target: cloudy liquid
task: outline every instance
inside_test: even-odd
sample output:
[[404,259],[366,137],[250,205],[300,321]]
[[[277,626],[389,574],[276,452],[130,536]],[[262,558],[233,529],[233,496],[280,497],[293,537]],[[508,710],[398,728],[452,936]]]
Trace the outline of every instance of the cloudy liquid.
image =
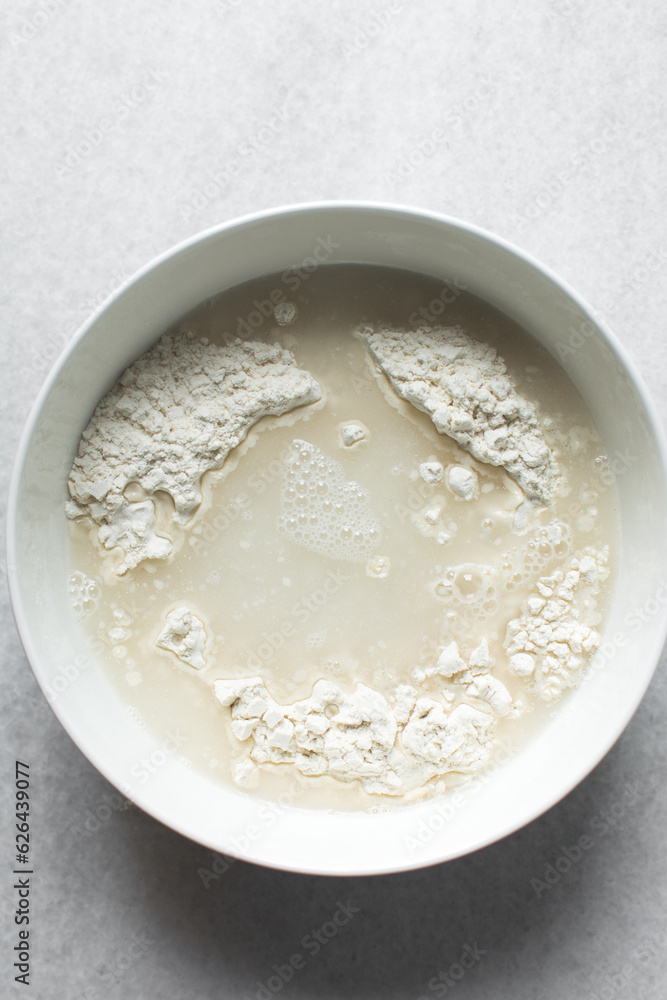
[[[134,718],[166,742],[176,733],[179,757],[230,784],[233,760],[247,750],[229,734],[230,713],[213,698],[214,679],[261,674],[272,697],[285,703],[308,697],[317,678],[328,678],[350,693],[359,681],[389,696],[397,684],[410,683],[414,668],[434,666],[440,649],[454,638],[465,657],[486,637],[497,664],[507,661],[502,649],[507,621],[516,616],[538,577],[549,573],[584,546],[617,548],[615,497],[606,469],[603,444],[581,398],[554,359],[506,316],[470,295],[416,273],[356,265],[328,265],[299,281],[274,275],[237,287],[201,305],[174,327],[221,344],[235,336],[280,343],[321,383],[323,400],[279,418],[262,418],[220,470],[204,475],[204,503],[185,530],[171,522],[173,506],[167,495],[156,496],[162,530],[175,542],[169,560],[144,563],[120,579],[112,570],[121,561],[117,552],[105,553],[97,540],[97,528],[86,518],[72,524],[72,574],[83,574],[97,583],[95,598],[79,608],[93,637],[105,643],[102,659]],[[351,331],[367,321],[409,330],[424,321],[416,311],[429,310],[432,325],[460,325],[472,337],[496,347],[519,394],[535,404],[547,443],[554,448],[564,476],[563,494],[551,506],[533,511],[524,534],[511,530],[521,491],[503,470],[480,463],[435,429],[429,417],[397,398]],[[367,557],[355,562],[312,551],[278,529],[285,458],[294,452],[294,440],[306,441],[363,488],[379,531],[373,557],[386,576],[369,569]],[[359,783],[303,777],[290,765],[264,767],[255,794],[274,800],[287,789],[305,806],[359,809],[391,804],[395,799],[364,793]],[[184,604],[203,621],[207,630],[206,669],[197,672],[154,644],[169,611]],[[497,722],[497,738],[515,748],[547,722],[552,709],[526,695],[525,686],[505,670],[493,672],[525,706],[521,717]],[[430,460],[475,470],[480,487],[477,499],[463,502],[442,482],[430,486],[419,475],[419,465]],[[269,309],[276,300],[293,302],[299,313],[292,324],[279,327]],[[365,439],[347,448],[339,429],[348,422],[361,423],[369,431]],[[601,622],[603,605],[586,620],[593,627]],[[453,775],[430,788],[456,783]]]

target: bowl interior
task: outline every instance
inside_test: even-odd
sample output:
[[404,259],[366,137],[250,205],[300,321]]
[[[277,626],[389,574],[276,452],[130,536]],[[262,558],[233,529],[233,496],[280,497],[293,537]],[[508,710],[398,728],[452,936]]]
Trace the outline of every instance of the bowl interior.
[[[575,294],[529,258],[493,237],[453,220],[390,207],[340,204],[302,207],[249,218],[209,232],[162,256],[103,306],[72,342],[44,387],[24,435],[13,479],[9,517],[9,570],[15,613],[28,657],[43,691],[72,738],[109,781],[157,819],[215,850],[271,866],[315,873],[353,874],[395,871],[453,858],[492,842],[531,820],[563,796],[594,767],[624,728],[648,686],[664,641],[666,617],[667,498],[664,451],[652,409],[624,354]],[[81,433],[97,403],[127,365],[143,353],[180,316],[223,289],[264,274],[325,262],[354,262],[402,267],[459,283],[521,323],[560,361],[587,403],[605,443],[615,475],[622,532],[618,580],[600,650],[586,680],[563,711],[530,744],[530,752],[508,750],[505,765],[451,797],[377,814],[310,811],[288,801],[278,811],[246,793],[229,789],[186,766],[178,757],[178,737],[164,745],[134,723],[102,669],[67,599],[68,531],[63,509],[67,478]],[[149,772],[137,765],[145,757],[153,762]]]

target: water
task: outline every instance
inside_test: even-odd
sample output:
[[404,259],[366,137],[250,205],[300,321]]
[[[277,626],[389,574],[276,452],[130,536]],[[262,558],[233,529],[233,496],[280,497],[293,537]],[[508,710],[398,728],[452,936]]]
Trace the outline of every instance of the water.
[[[615,545],[618,529],[603,447],[585,405],[555,360],[507,317],[465,292],[442,297],[442,283],[415,273],[353,265],[322,266],[295,287],[276,274],[234,289],[201,306],[175,326],[220,343],[238,334],[286,346],[324,388],[323,401],[279,418],[263,418],[220,470],[204,476],[204,503],[185,530],[173,524],[171,499],[156,495],[160,526],[175,542],[170,560],[143,564],[120,579],[112,573],[119,554],[105,552],[96,540],[96,528],[86,518],[72,525],[72,573],[83,574],[95,583],[73,600],[91,633],[105,644],[102,666],[113,678],[135,716],[162,738],[177,729],[181,737],[179,754],[225,783],[231,781],[231,761],[244,748],[229,735],[229,712],[213,699],[212,681],[261,673],[276,700],[289,703],[308,696],[316,679],[327,676],[348,692],[360,681],[384,693],[410,680],[414,668],[433,666],[441,647],[454,638],[466,656],[485,637],[498,665],[494,672],[526,706],[522,717],[498,723],[498,737],[520,745],[548,721],[548,709],[525,694],[524,685],[504,670],[502,646],[507,621],[518,614],[536,579],[584,546]],[[497,347],[520,394],[537,404],[545,435],[564,471],[564,494],[550,507],[532,512],[524,534],[511,530],[522,492],[503,470],[481,464],[435,430],[429,418],[395,396],[351,330],[368,321],[413,329],[422,308],[440,325],[461,324],[469,335]],[[207,627],[206,670],[196,672],[154,644],[168,612],[185,604]],[[299,804],[328,808],[370,808],[384,801],[358,787],[325,778],[300,779]],[[426,461],[475,470],[479,488],[475,500],[463,501],[444,482],[426,483],[417,470]],[[294,770],[276,766],[265,773],[255,794],[275,799],[294,784]],[[275,301],[294,304],[297,318],[280,325],[270,312]],[[353,422],[367,433],[352,445],[343,444],[342,427]],[[589,625],[601,621],[604,605],[591,612]],[[283,309],[280,319],[290,319],[295,310]]]

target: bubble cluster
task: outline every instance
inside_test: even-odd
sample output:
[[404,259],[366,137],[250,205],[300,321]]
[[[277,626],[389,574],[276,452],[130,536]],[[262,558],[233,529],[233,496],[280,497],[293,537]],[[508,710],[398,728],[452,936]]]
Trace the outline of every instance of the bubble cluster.
[[309,634],[306,638],[305,642],[307,649],[312,649],[317,648],[323,645],[326,639],[327,634],[326,630],[321,630]]
[[329,674],[339,676],[344,673],[344,668],[340,660],[332,657],[329,657],[321,661],[321,666],[324,674]]
[[554,561],[560,561],[569,555],[572,547],[571,531],[568,525],[554,518],[547,525],[536,530],[531,537],[524,545],[509,550],[505,552],[498,572],[506,590],[510,591],[532,585]]
[[505,551],[498,565],[486,565],[467,563],[449,567],[434,584],[434,594],[447,606],[449,618],[455,618],[459,625],[472,625],[477,619],[492,617],[500,608],[502,595],[531,587],[553,563],[562,561],[571,551],[571,532],[568,526],[555,518],[545,526],[539,528],[525,544]]
[[493,567],[472,563],[466,563],[448,568],[442,577],[435,585],[435,593],[438,598],[444,599],[449,606],[458,611],[469,609],[478,617],[489,617],[498,610],[498,594]]
[[93,613],[96,609],[100,591],[98,584],[93,580],[80,571],[76,571],[68,578],[68,591],[73,609],[78,616],[83,618]]
[[369,493],[355,481],[345,481],[343,467],[311,444],[297,438],[292,444],[285,459],[281,487],[281,511],[278,520],[278,530],[292,541],[322,555],[357,562],[366,562],[376,549],[382,537],[380,526],[371,509]]

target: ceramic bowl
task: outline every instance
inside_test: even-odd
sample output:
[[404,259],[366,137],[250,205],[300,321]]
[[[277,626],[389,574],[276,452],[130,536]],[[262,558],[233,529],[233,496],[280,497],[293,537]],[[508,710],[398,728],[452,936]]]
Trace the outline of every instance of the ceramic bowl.
[[[568,793],[602,758],[622,732],[647,689],[663,646],[667,621],[667,495],[665,451],[653,408],[622,347],[572,289],[527,254],[474,226],[442,216],[399,207],[360,203],[323,203],[263,212],[206,231],[155,259],[106,302],[73,339],[49,376],[33,409],[18,452],[9,505],[8,567],[15,615],[27,656],[41,688],[70,737],[108,780],[154,818],[215,851],[273,867],[301,872],[350,875],[401,871],[455,858],[494,842],[534,819]],[[622,534],[617,577],[601,647],[585,683],[526,749],[509,756],[501,766],[454,795],[374,814],[310,810],[287,804],[277,812],[251,794],[230,788],[183,764],[157,737],[136,725],[93,653],[68,600],[68,523],[63,510],[67,478],[81,433],[96,405],[128,364],[145,352],[170,325],[206,298],[252,278],[296,266],[315,267],[325,261],[389,265],[459,282],[522,325],[558,359],[586,401],[611,457],[632,455],[632,462],[615,477]],[[145,783],[130,778],[142,758],[161,762]]]

